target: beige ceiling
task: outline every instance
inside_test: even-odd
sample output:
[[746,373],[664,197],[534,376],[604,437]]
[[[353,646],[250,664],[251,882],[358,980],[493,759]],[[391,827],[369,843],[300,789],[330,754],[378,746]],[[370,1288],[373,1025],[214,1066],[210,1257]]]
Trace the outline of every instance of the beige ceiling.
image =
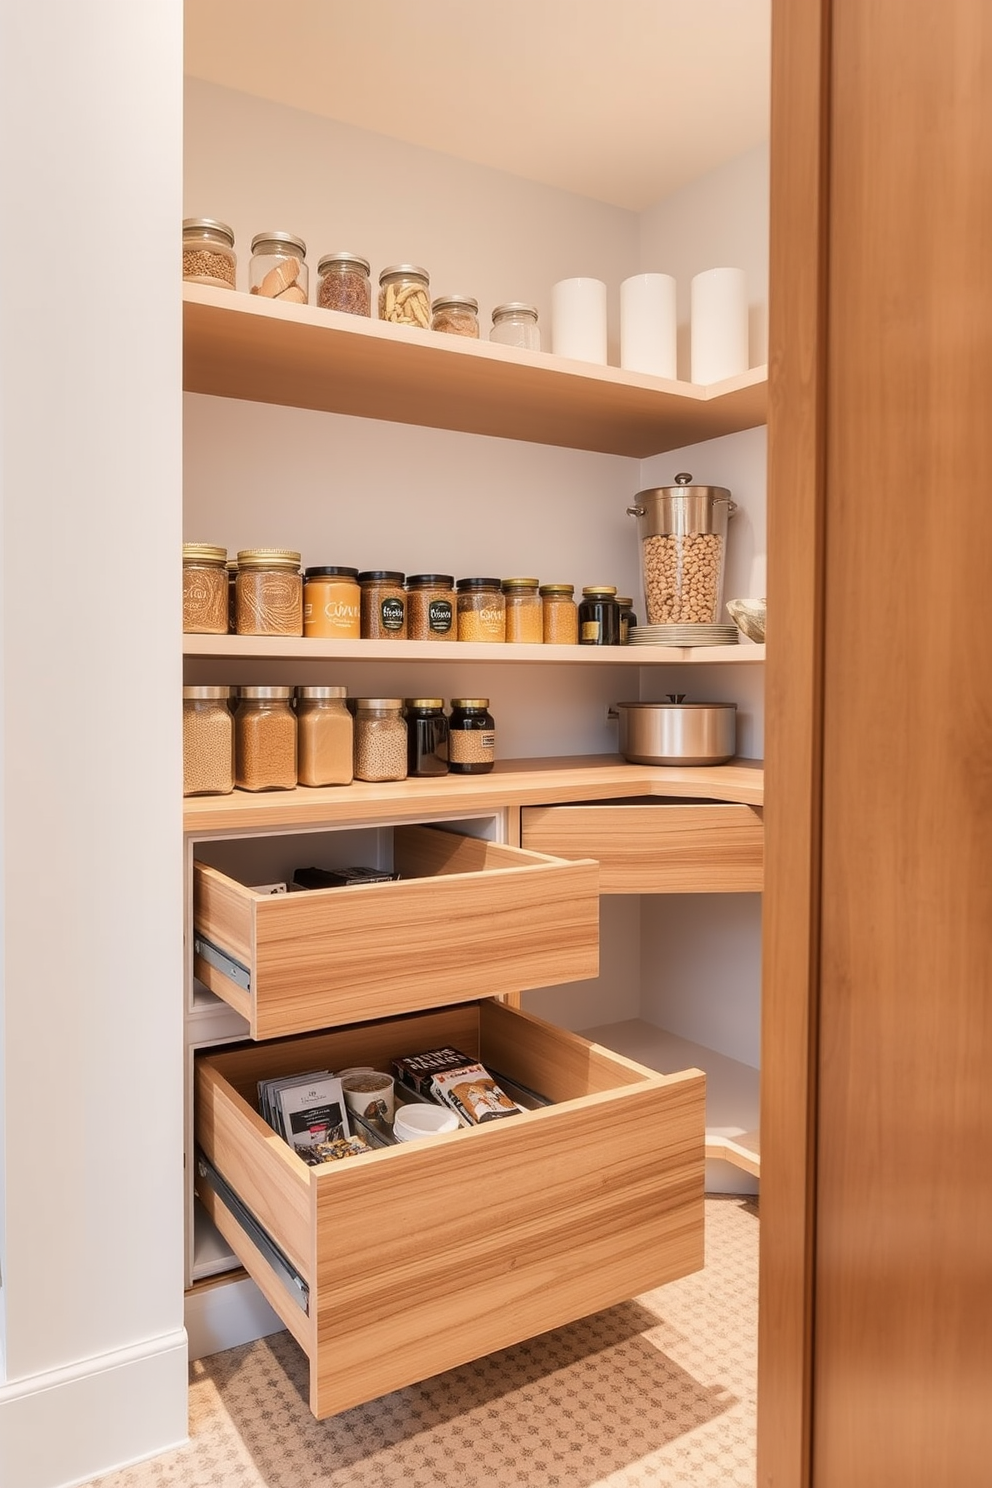
[[186,71],[193,76],[633,210],[641,210],[768,137],[770,0],[301,0],[278,6],[270,0],[185,0]]

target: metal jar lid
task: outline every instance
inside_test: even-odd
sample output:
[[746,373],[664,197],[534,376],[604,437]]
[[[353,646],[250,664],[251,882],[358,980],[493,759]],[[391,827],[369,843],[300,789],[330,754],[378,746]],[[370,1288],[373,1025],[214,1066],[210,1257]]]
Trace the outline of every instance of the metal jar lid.
[[692,483],[692,474],[681,472],[675,476],[675,485],[643,489],[635,495],[635,505],[626,508],[628,514],[642,520],[642,536],[665,534],[701,534],[725,531],[726,520],[738,509],[728,488]]
[[294,234],[280,231],[265,231],[255,235],[251,242],[251,250],[254,254],[263,244],[273,244],[277,253],[286,249],[296,249],[301,256],[306,257],[306,245],[303,239]]
[[601,585],[593,585],[583,587],[582,593],[584,597],[603,599],[615,599],[617,592],[615,586]]
[[322,700],[335,699],[343,699],[347,697],[347,690],[345,686],[329,685],[320,685],[318,686],[301,686],[297,688],[297,696],[301,699],[318,699]]
[[454,576],[445,574],[420,574],[407,576],[406,584],[407,590],[427,588],[441,588],[449,590],[454,587]]
[[301,555],[298,551],[273,548],[259,548],[248,550],[240,550],[237,555],[238,570],[261,568],[300,569]]
[[542,597],[572,597],[574,594],[574,585],[565,583],[549,583],[540,586],[539,592]]
[[408,698],[404,700],[405,706],[409,709],[439,709],[443,708],[443,698]]
[[537,591],[539,587],[539,579],[530,577],[512,577],[502,579],[502,587],[504,592],[521,591]]
[[183,687],[183,700],[212,700],[229,699],[232,690],[229,686],[215,685],[192,685]]
[[232,228],[219,220],[204,217],[202,218],[188,218],[183,220],[182,225],[183,232],[190,231],[206,231],[214,233],[227,239],[230,247],[234,247],[234,232]]
[[355,707],[360,710],[400,710],[403,706],[403,698],[357,698]]
[[474,314],[478,312],[478,300],[472,296],[457,294],[447,294],[434,299],[432,303],[432,312],[436,312],[442,309],[462,309],[470,311]]
[[489,705],[489,698],[452,698],[451,705],[453,709],[471,709],[486,710]]
[[383,269],[379,276],[379,284],[383,285],[388,279],[395,277],[415,277],[429,283],[429,275],[427,270],[414,264],[396,264]]
[[318,263],[318,275],[322,275],[327,269],[333,266],[344,268],[357,268],[367,275],[370,271],[370,262],[363,257],[347,252],[342,251],[325,254],[321,257]]
[[247,685],[238,687],[238,697],[243,700],[282,700],[292,698],[294,689],[290,686],[276,685]]
[[184,543],[182,550],[183,563],[207,563],[221,565],[227,565],[227,550],[223,547],[202,543]]
[[511,316],[530,316],[535,322],[538,318],[538,310],[536,306],[523,302],[506,302],[494,307],[492,314],[492,318],[494,325],[499,321]]

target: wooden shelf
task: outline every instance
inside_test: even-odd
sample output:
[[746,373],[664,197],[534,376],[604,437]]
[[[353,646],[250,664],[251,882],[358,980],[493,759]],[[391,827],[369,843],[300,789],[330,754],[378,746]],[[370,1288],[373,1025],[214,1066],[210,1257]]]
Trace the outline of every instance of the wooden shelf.
[[645,666],[679,664],[753,664],[765,661],[765,646],[744,642],[738,645],[687,647],[613,647],[451,642],[373,641],[340,641],[272,636],[256,637],[225,635],[183,635],[183,652],[186,657],[231,660],[322,660],[368,662],[432,662],[453,663],[603,665]]
[[641,458],[764,424],[767,405],[767,368],[756,368],[734,379],[704,387],[413,328],[405,328],[308,306],[289,306],[237,292],[184,283],[184,389],[194,392]]

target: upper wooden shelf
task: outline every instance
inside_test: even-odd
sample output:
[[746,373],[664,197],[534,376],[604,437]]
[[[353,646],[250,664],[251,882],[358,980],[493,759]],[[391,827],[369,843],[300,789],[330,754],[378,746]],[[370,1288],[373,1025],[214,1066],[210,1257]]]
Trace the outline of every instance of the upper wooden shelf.
[[380,661],[414,661],[418,662],[593,665],[754,664],[765,661],[765,646],[748,643],[705,647],[579,646],[451,642],[447,643],[403,641],[338,641],[293,637],[183,634],[183,653],[187,657],[233,660],[304,661],[322,660],[367,662]]
[[309,306],[283,305],[241,292],[184,283],[184,387],[188,391],[641,458],[764,424],[767,404],[767,368],[755,368],[740,377],[704,387],[413,328],[406,328]]

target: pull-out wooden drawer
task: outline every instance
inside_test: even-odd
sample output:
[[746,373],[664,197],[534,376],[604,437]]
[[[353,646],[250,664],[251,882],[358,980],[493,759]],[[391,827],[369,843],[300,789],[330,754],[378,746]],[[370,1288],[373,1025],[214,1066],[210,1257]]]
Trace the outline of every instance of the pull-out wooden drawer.
[[760,892],[763,886],[763,825],[761,809],[745,804],[657,796],[578,804],[526,807],[521,810],[521,842],[524,847],[569,859],[594,858],[600,865],[601,893],[673,893]]
[[567,861],[434,827],[404,826],[392,829],[391,862],[400,880],[276,895],[261,893],[203,861],[193,864],[194,971],[197,977],[248,1020],[253,1038],[264,1038],[470,1000],[479,996],[589,978],[598,975],[598,871],[596,863]]
[[[318,1418],[335,1413],[698,1270],[703,1264],[704,1076],[695,1070],[663,1076],[507,1005],[486,1001],[201,1056],[196,1073],[196,1140],[221,1181],[213,1188],[203,1181],[200,1195],[214,1221],[310,1359],[310,1407]],[[392,1057],[450,1044],[553,1103],[517,1116],[311,1168],[257,1114],[256,1081],[281,1074],[365,1064],[388,1069]],[[288,1263],[272,1256],[271,1241]]]

